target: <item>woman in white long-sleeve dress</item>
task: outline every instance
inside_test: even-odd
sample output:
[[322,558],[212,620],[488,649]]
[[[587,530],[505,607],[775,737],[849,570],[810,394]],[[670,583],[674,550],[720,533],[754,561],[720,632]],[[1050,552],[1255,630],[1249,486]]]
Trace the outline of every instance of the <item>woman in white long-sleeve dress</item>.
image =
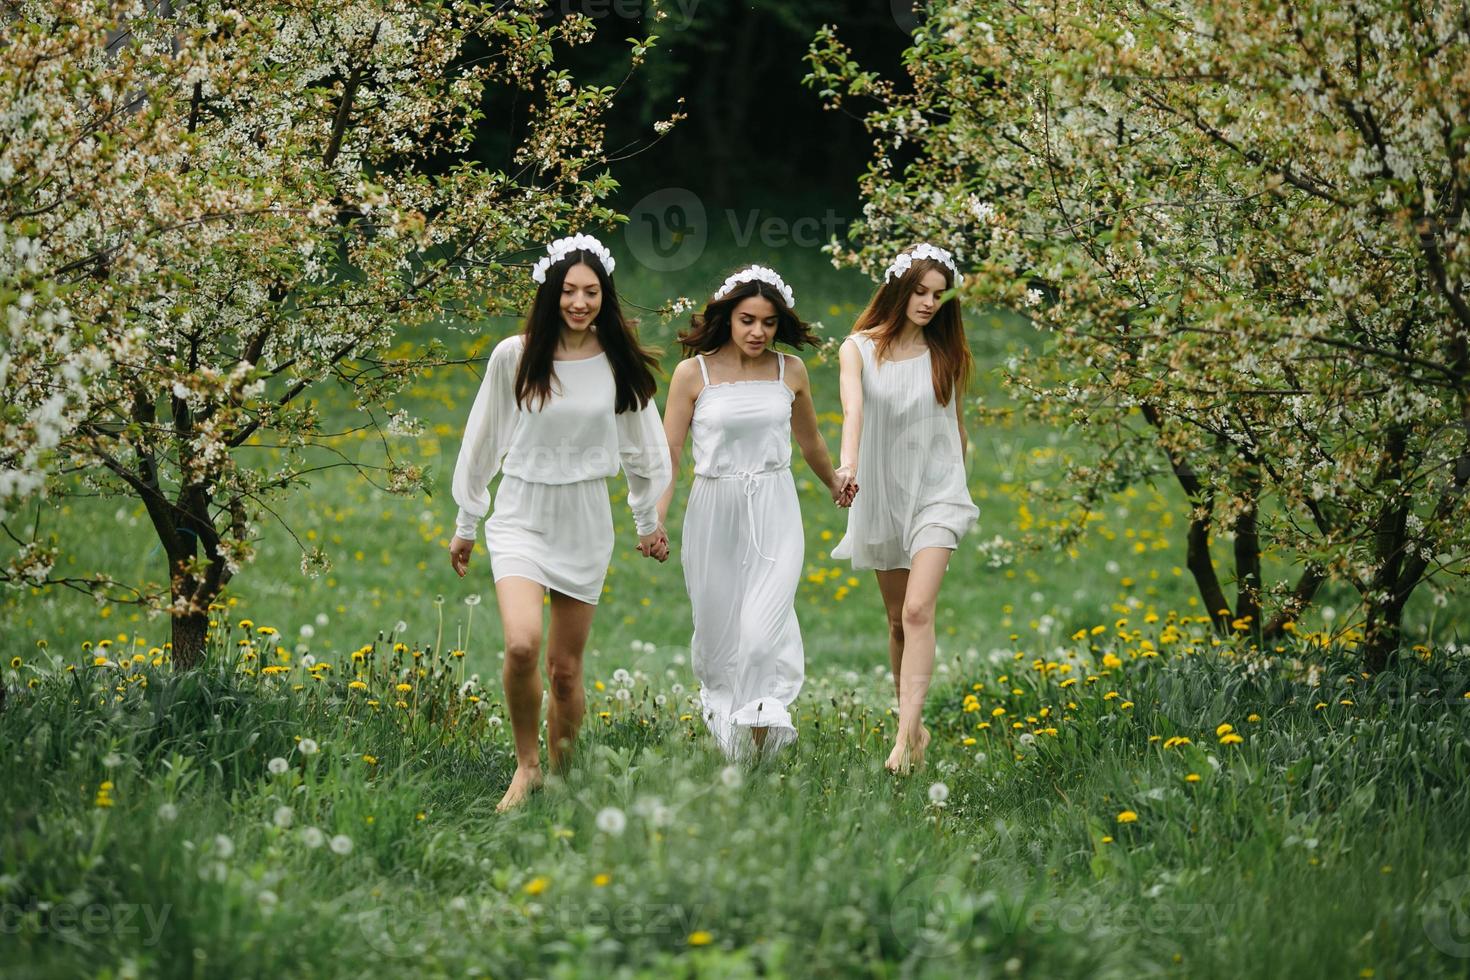
[[611,276],[615,261],[595,237],[579,235],[553,242],[532,273],[540,284],[522,332],[497,343],[470,413],[453,478],[453,496],[460,510],[450,558],[458,574],[465,575],[479,520],[491,510],[488,484],[499,469],[503,474],[485,530],[505,638],[504,682],[518,765],[498,809],[505,810],[523,801],[542,781],[538,739],[542,693],[540,658],[544,596],[550,592],[550,626],[546,644],[551,694],[547,721],[549,754],[554,767],[565,767],[584,712],[582,656],[613,550],[613,523],[606,480],[623,469],[642,555],[667,560],[667,538],[658,519],[657,502],[673,475],[654,394],[656,357],[642,348],[621,311]]
[[[679,340],[694,357],[680,363],[674,372],[663,414],[675,472],[687,437],[692,430],[695,478],[686,510],[681,539],[682,564],[693,613],[692,666],[699,683],[704,720],[722,751],[731,758],[773,754],[797,736],[789,709],[804,681],[803,643],[794,603],[803,566],[804,538],[796,490],[790,466],[793,431],[808,465],[843,507],[855,491],[838,483],[827,447],[819,432],[806,368],[799,358],[771,349],[776,340],[798,349],[817,340],[794,312],[791,290],[773,270],[753,265],[730,276]],[[665,520],[673,495],[672,483],[659,502],[660,521]]]
[[967,444],[963,423],[963,395],[972,364],[957,299],[940,297],[962,280],[948,251],[923,243],[900,252],[839,351],[843,413],[840,475],[858,480],[864,490],[849,513],[847,533],[831,553],[834,559],[851,559],[853,569],[874,569],[889,623],[889,653],[899,705],[898,731],[886,767],[904,773],[921,764],[930,735],[921,720],[935,659],[935,611],[942,580],[959,541],[974,526],[979,513],[969,493],[964,462]]

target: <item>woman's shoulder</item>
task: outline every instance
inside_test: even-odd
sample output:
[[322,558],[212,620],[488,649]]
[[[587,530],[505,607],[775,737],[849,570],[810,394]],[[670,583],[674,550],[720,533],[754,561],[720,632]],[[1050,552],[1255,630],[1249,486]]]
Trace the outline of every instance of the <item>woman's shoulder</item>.
[[493,348],[491,356],[492,361],[508,359],[514,360],[519,357],[524,347],[525,337],[523,333],[515,333],[498,341]]

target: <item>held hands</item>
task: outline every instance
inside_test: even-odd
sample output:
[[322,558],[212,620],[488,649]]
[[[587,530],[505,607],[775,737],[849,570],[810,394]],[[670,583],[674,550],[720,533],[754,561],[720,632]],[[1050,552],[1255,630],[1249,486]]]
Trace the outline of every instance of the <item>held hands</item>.
[[474,546],[474,541],[454,535],[451,540],[449,549],[451,564],[458,575],[462,577],[466,574],[469,562]]
[[661,522],[654,531],[639,537],[638,552],[646,557],[653,557],[662,563],[666,561],[669,556],[669,543],[665,527]]
[[846,508],[850,507],[859,489],[855,479],[855,473],[853,468],[849,466],[843,466],[836,469],[834,483],[830,488],[833,500],[839,507]]

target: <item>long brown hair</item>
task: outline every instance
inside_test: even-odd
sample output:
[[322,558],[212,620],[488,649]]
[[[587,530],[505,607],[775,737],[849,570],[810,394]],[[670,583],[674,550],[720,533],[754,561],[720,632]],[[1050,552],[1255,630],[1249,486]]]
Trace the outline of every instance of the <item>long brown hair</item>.
[[731,340],[733,311],[742,301],[757,294],[769,300],[776,310],[777,328],[773,342],[780,342],[794,348],[817,346],[820,342],[808,324],[797,316],[778,291],[772,285],[761,280],[753,280],[741,283],[718,300],[709,300],[703,311],[692,314],[689,329],[678,334],[677,339],[684,348],[684,357],[697,353],[712,353]]
[[624,317],[614,284],[596,255],[579,248],[549,267],[528,311],[522,331],[525,341],[516,377],[515,392],[517,405],[522,408],[529,402],[539,409],[552,394],[553,361],[563,322],[560,306],[562,288],[568,270],[579,263],[587,265],[598,278],[601,292],[601,305],[594,322],[598,339],[607,355],[616,385],[615,413],[644,408],[657,390],[654,370],[659,364],[657,353],[641,345],[636,334],[636,321]]
[[[964,391],[969,383],[973,362],[964,331],[959,301],[952,298],[941,304],[922,332],[931,354],[931,374],[934,393],[940,405],[949,405],[953,396]],[[901,333],[905,322],[908,301],[927,272],[935,269],[944,277],[947,289],[953,287],[953,276],[947,266],[933,258],[918,258],[902,274],[879,285],[854,325],[853,333],[868,332],[873,336],[878,357],[882,358]]]

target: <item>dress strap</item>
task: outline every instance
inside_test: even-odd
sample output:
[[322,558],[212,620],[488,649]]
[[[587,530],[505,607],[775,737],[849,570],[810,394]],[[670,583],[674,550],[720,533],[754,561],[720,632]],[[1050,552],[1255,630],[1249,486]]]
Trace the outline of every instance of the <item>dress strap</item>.
[[709,385],[710,381],[705,362],[702,354],[696,354],[696,358],[698,362],[702,377],[705,385]]
[[778,381],[784,381],[784,368],[786,361],[786,355],[783,353],[778,351]]

